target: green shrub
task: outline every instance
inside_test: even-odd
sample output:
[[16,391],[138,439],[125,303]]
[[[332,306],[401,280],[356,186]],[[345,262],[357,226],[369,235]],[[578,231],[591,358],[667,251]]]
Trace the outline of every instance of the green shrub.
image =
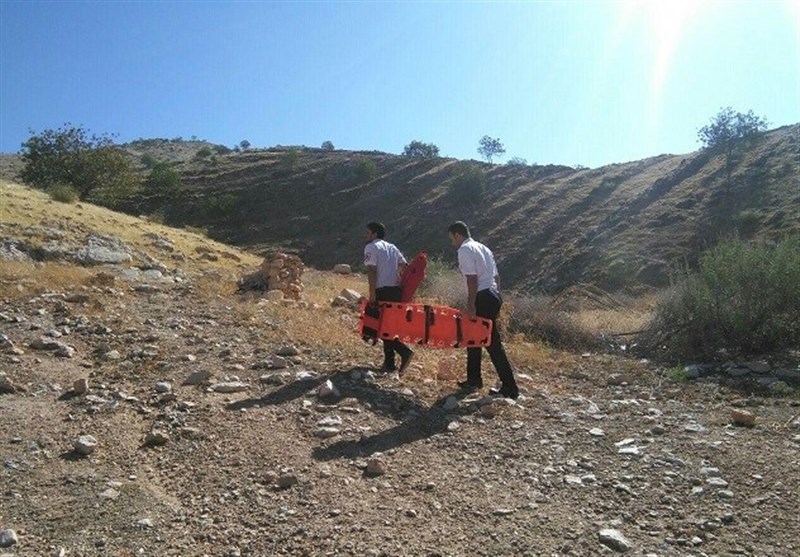
[[147,168],[153,168],[158,162],[156,158],[150,153],[143,153],[140,158],[140,162]]
[[202,146],[196,153],[194,157],[198,159],[210,157],[213,153],[212,149],[208,146]]
[[221,155],[225,155],[230,153],[232,150],[226,146],[224,145],[219,144],[214,146],[214,150],[217,154]]
[[464,162],[456,164],[455,176],[450,183],[449,192],[456,202],[475,205],[481,202],[484,195],[486,183],[486,177],[481,167],[476,164]]
[[322,143],[321,148],[323,150],[329,151],[333,151],[335,149],[334,145],[331,141],[327,140]]
[[179,192],[181,184],[179,175],[176,169],[167,163],[161,161],[153,167],[145,182],[145,188],[148,194],[166,197],[173,196]]
[[378,172],[377,165],[371,159],[361,158],[358,162],[355,169],[355,181],[358,183],[365,183],[373,180],[377,176]]
[[229,219],[235,216],[239,206],[239,198],[236,194],[230,193],[209,196],[202,199],[197,207],[197,215],[201,220],[214,222]]
[[662,350],[665,355],[678,358],[714,360],[734,355],[755,355],[784,350],[800,348],[800,237],[794,237],[771,246],[746,243],[740,240],[731,240],[721,244],[702,255],[697,272],[686,272],[656,309],[655,315],[642,339],[644,346],[651,351]]
[[691,375],[685,366],[676,366],[671,368],[666,371],[666,376],[670,381],[678,383],[686,383],[691,379]]
[[47,189],[47,192],[53,200],[69,204],[77,202],[79,199],[78,193],[72,186],[64,184],[54,184]]
[[300,153],[298,149],[290,149],[282,154],[280,158],[280,163],[284,170],[293,170],[297,164],[300,157]]

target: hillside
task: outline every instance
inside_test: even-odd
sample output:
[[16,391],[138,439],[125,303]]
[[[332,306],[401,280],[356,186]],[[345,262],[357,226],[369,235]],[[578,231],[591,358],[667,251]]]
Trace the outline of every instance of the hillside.
[[[3,426],[0,447],[0,547],[4,556],[121,556],[407,555],[476,556],[655,554],[667,557],[693,555],[789,556],[798,554],[800,423],[795,387],[800,383],[798,367],[758,361],[729,366],[709,375],[700,365],[689,368],[698,381],[676,382],[676,373],[642,360],[604,354],[562,352],[522,338],[509,339],[508,350],[523,393],[518,402],[455,390],[464,369],[463,351],[420,349],[406,376],[376,373],[381,349],[360,341],[354,311],[329,303],[342,288],[364,289],[366,278],[307,270],[303,301],[275,301],[234,292],[237,279],[261,263],[258,257],[199,235],[82,203],[69,206],[22,186],[0,182],[0,422]],[[107,262],[87,259],[87,248],[94,246]],[[487,360],[483,375],[489,385],[495,377]],[[323,390],[328,380],[337,390]]]
[[[684,155],[665,155],[588,170],[559,166],[510,166],[446,159],[420,160],[376,152],[327,151],[304,148],[276,148],[235,153],[203,142],[140,141],[126,146],[137,165],[143,154],[176,165],[186,191],[180,196],[141,198],[126,206],[132,214],[155,214],[169,224],[203,227],[216,239],[256,251],[276,245],[298,252],[309,265],[324,269],[341,262],[359,265],[364,224],[370,220],[384,221],[391,237],[409,256],[423,249],[433,256],[453,261],[445,230],[451,220],[466,220],[476,237],[494,248],[505,285],[519,290],[556,292],[576,283],[591,282],[608,290],[667,285],[671,269],[694,263],[700,252],[719,238],[735,234],[747,238],[774,239],[784,235],[800,233],[800,124],[769,131],[763,141],[739,156],[727,181],[723,156],[701,151]],[[204,147],[210,152],[203,158],[195,156]]]

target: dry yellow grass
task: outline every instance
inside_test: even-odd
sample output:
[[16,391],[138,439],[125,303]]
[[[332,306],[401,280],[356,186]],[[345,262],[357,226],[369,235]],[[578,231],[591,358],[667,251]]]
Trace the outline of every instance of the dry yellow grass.
[[91,275],[89,270],[74,266],[55,263],[39,263],[4,261],[0,267],[0,298],[12,300],[26,298],[47,292],[56,291],[62,292],[76,289],[85,284]]

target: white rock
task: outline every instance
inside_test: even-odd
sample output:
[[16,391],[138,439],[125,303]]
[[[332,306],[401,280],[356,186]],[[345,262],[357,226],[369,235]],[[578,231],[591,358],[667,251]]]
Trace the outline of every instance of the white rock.
[[315,437],[324,438],[322,439],[334,437],[340,433],[339,429],[335,427],[318,427],[314,432]]
[[341,395],[331,380],[327,380],[317,388],[317,395],[322,398],[329,397],[337,397]]
[[349,264],[336,264],[333,268],[333,272],[336,273],[346,275],[351,273],[351,268]]
[[97,439],[90,435],[80,435],[76,440],[73,445],[76,452],[82,455],[87,456],[93,453],[96,448],[98,444]]
[[167,393],[171,392],[172,388],[171,382],[164,381],[160,381],[155,384],[155,391],[158,393]]

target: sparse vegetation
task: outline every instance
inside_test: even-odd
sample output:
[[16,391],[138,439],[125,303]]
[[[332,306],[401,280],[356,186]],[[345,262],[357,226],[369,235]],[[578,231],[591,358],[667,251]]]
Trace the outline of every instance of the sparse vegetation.
[[514,166],[518,167],[527,166],[527,160],[523,158],[519,157],[513,157],[506,162],[507,166]]
[[568,313],[551,307],[549,298],[541,296],[533,296],[510,293],[505,296],[504,309],[508,317],[507,328],[510,333],[522,333],[530,340],[537,340],[558,348],[572,350],[595,348],[599,346],[599,337],[591,331],[583,327]]
[[800,238],[794,237],[772,246],[746,243],[740,240],[727,241],[705,253],[696,272],[685,272],[666,298],[657,306],[655,316],[642,338],[649,351],[657,351],[674,358],[700,358],[711,361],[736,355],[755,355],[800,348]]

